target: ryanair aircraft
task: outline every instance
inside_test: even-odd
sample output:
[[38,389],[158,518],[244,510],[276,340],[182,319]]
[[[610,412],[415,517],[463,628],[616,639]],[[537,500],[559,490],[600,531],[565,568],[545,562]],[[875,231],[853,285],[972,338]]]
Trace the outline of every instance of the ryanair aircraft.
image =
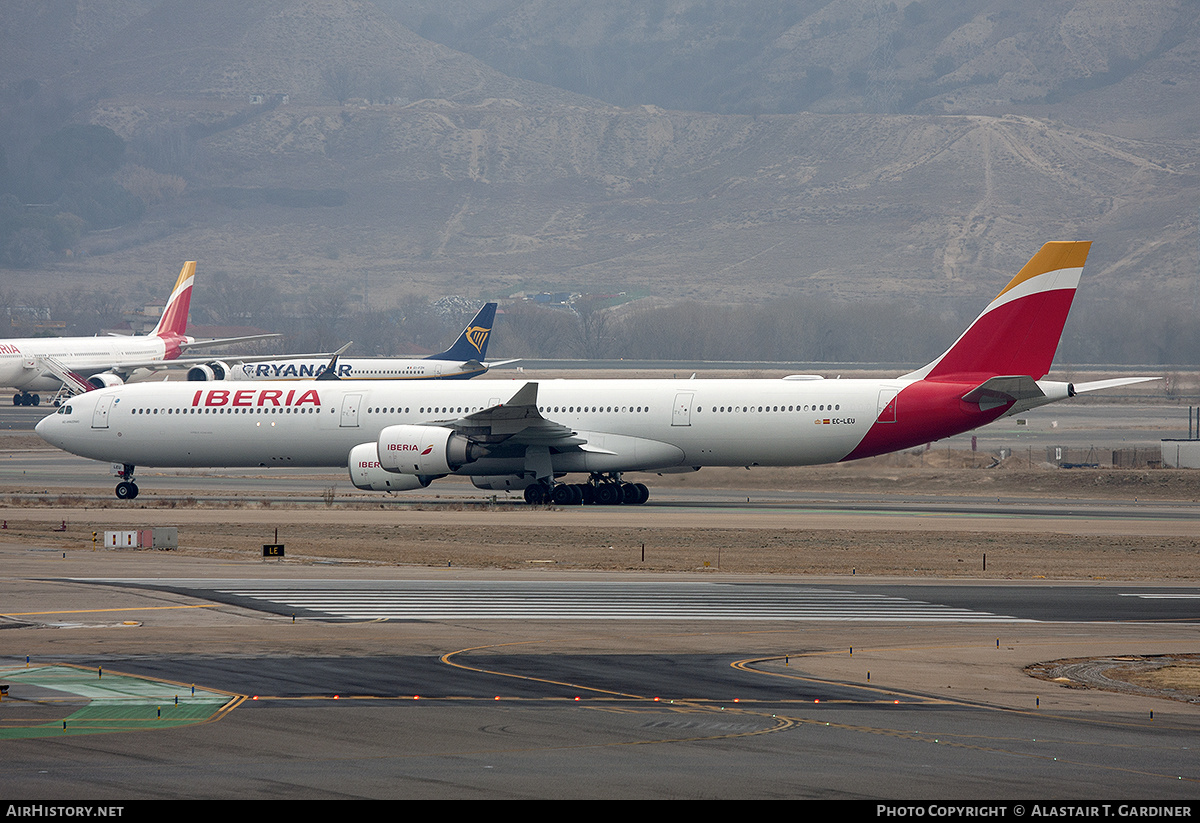
[[188,381],[205,381],[290,380],[324,378],[375,380],[436,379],[468,379],[485,373],[490,367],[511,362],[487,363],[485,357],[497,307],[495,302],[484,305],[449,349],[422,359],[371,358],[339,358],[333,362],[332,374],[324,376],[331,362],[328,358],[301,356],[282,359],[259,359],[234,363],[216,361],[195,365],[187,373]]
[[[852,460],[918,446],[1078,394],[1153,379],[1136,377],[1077,384],[1046,380],[1090,245],[1086,242],[1050,242],[1041,249],[946,352],[922,369],[890,379],[825,380],[804,374],[781,379],[480,381],[467,383],[342,380],[294,382],[271,381],[244,388],[162,383],[123,386],[84,394],[38,424],[37,433],[53,445],[82,456],[121,464],[118,498],[135,498],[134,466],[177,467],[297,466],[348,467],[354,485],[364,490],[395,491],[420,489],[449,474],[470,476],[480,489],[521,490],[530,504],[641,504],[650,494],[645,484],[622,482],[622,473],[688,471],[707,466],[798,466]],[[567,474],[584,475],[582,483],[560,483]]]

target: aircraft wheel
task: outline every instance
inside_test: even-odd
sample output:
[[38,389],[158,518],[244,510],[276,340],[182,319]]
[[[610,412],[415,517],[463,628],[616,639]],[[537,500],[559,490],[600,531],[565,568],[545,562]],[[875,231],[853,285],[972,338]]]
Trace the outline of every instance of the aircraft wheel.
[[527,487],[524,492],[524,497],[526,502],[531,505],[544,505],[547,501],[547,487],[540,483],[534,483]]
[[36,394],[32,394],[32,405],[36,407],[40,405],[40,399],[41,401],[40,395]]
[[117,484],[115,492],[118,499],[126,500],[136,498],[138,490],[136,484],[128,481],[123,481]]
[[633,484],[638,493],[638,496],[635,502],[636,505],[644,504],[648,500],[650,493],[648,488],[645,484],[638,483]]
[[640,494],[635,484],[631,483],[621,483],[619,488],[620,490],[620,498],[622,504],[629,505],[634,505],[640,502]]
[[581,484],[580,488],[583,505],[592,505],[596,503],[596,487],[590,484]]
[[595,496],[596,502],[601,505],[615,505],[621,502],[622,497],[620,487],[614,483],[604,483],[596,487]]
[[582,504],[582,493],[576,485],[570,484],[559,484],[552,489],[551,496],[552,501],[557,505],[570,506]]

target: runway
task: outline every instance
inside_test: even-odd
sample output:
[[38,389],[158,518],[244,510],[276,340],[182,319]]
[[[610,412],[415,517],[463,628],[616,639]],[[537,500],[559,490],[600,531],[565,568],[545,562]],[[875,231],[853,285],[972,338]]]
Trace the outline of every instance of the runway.
[[0,707],[0,737],[37,720],[47,725],[42,737],[6,740],[9,797],[118,800],[143,797],[610,798],[1145,798],[1189,800],[1200,785],[1200,761],[1192,744],[1200,727],[1196,706],[1158,698],[1073,689],[1031,678],[1023,670],[1032,663],[1096,655],[1181,653],[1196,650],[1196,589],[1193,585],[953,583],[723,575],[718,578],[390,568],[262,564],[148,554],[81,553],[64,577],[60,560],[1,543],[7,621],[1,669],[12,675],[47,663],[159,685],[186,705],[193,685],[208,698],[205,720],[166,725],[175,704],[156,696],[159,711],[102,735],[90,730],[77,702],[46,702],[46,692],[16,681]]
[[846,584],[817,586],[792,580],[748,582],[654,581],[566,581],[502,580],[470,581],[331,579],[280,580],[270,579],[119,579],[91,578],[68,582],[163,591],[279,615],[330,621],[398,620],[405,621],[473,620],[692,621],[841,621],[919,623],[983,623],[1135,621],[1200,623],[1200,591],[1192,587],[991,586]]
[[491,581],[480,583],[428,581],[371,581],[175,580],[94,580],[77,582],[160,589],[264,611],[321,620],[481,620],[814,621],[847,620],[921,622],[1020,622],[1020,618],[876,593],[866,593],[845,588],[763,584],[719,584],[696,582],[589,582]]

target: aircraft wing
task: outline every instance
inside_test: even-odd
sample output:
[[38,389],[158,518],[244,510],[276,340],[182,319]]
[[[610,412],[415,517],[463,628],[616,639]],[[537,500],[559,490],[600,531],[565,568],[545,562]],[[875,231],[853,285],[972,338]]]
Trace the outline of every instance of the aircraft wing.
[[310,353],[220,357],[214,355],[176,358],[171,360],[124,361],[106,366],[96,366],[88,369],[88,373],[96,373],[110,370],[119,373],[126,373],[139,369],[146,369],[154,371],[161,371],[207,364],[219,360],[232,366],[267,361],[274,361],[294,359],[324,358],[344,353],[346,347],[336,352]]
[[282,333],[267,333],[265,334],[252,335],[230,338],[225,338],[184,342],[179,344],[181,350],[186,350],[194,348],[199,348],[214,347],[238,343],[255,341],[282,337]]
[[531,382],[525,384],[509,401],[453,420],[430,421],[429,425],[438,425],[453,429],[479,443],[492,446],[545,446],[560,448],[583,445],[586,441],[569,428],[542,417],[537,406],[538,383]]

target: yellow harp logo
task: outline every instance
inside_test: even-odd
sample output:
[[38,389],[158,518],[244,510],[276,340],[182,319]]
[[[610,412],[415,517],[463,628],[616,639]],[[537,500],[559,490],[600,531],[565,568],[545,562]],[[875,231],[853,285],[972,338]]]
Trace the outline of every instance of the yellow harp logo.
[[472,326],[467,329],[465,333],[466,338],[474,348],[482,354],[482,349],[486,342],[491,329],[476,326]]

